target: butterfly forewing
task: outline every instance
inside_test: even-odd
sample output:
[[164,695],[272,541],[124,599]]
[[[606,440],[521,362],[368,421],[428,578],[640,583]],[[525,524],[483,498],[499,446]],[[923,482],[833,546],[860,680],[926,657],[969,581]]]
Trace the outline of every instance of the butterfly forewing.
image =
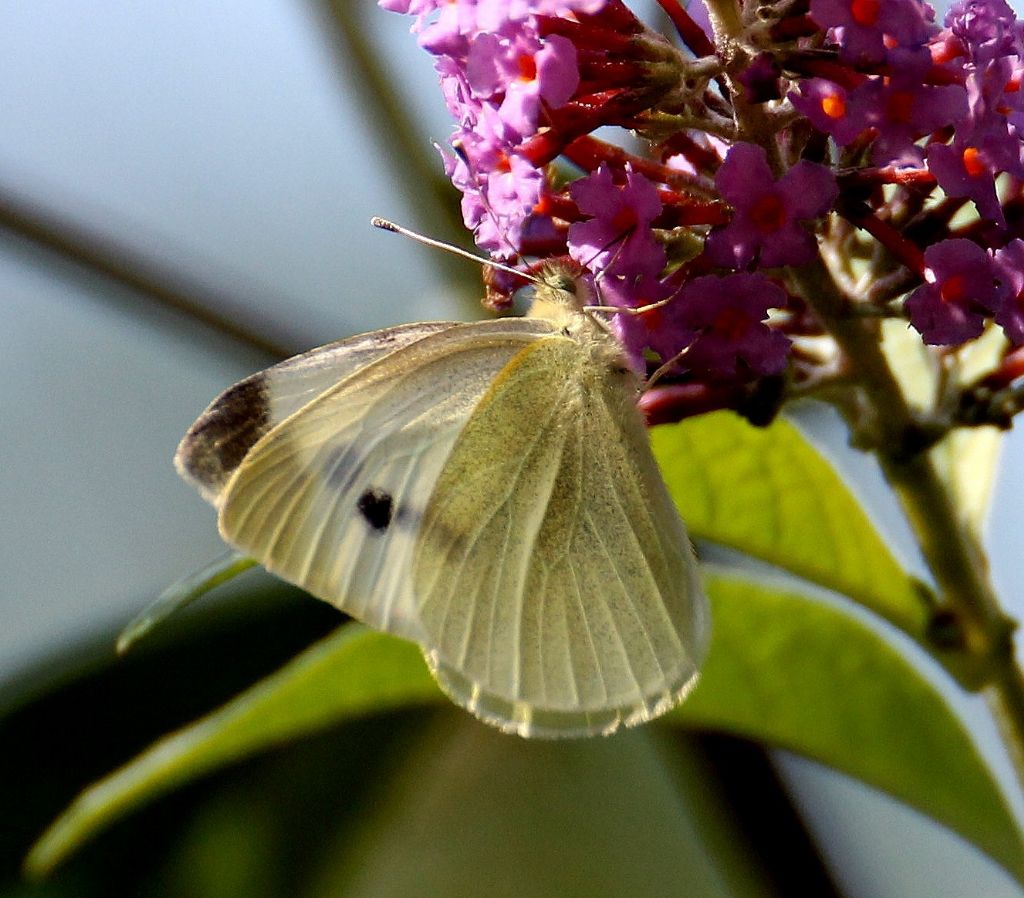
[[416,600],[428,658],[442,685],[454,698],[490,722],[525,735],[582,735],[648,719],[671,707],[694,681],[706,640],[706,608],[685,531],[658,472],[624,372],[597,366],[590,346],[568,337],[550,336],[520,351],[487,391],[455,443],[426,510],[413,561]]
[[410,324],[363,334],[329,344],[291,358],[241,381],[217,397],[191,427],[179,446],[174,462],[182,476],[194,484],[208,501],[218,505],[221,492],[235,469],[258,440],[280,422],[359,369],[388,354],[430,335],[459,325],[453,321]]
[[453,326],[418,339],[356,370],[267,432],[253,445],[225,487],[221,500],[220,527],[226,540],[259,560],[266,568],[371,625],[416,640],[423,639],[412,600],[411,549],[433,486],[466,419],[499,371],[520,349],[551,331],[546,322],[512,319]]

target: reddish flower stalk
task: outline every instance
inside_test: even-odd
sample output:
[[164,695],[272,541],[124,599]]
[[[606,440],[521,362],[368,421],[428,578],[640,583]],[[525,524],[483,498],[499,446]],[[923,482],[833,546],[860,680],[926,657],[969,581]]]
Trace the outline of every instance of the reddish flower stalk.
[[992,391],[1004,389],[1024,377],[1024,347],[1020,347],[1006,354],[998,368],[983,378],[980,385]]
[[864,204],[853,202],[840,204],[839,213],[857,227],[866,231],[885,247],[909,269],[923,276],[925,266],[923,252],[916,244],[906,238],[889,223],[881,219]]
[[820,28],[809,15],[792,15],[780,21],[772,27],[771,32],[772,39],[782,43],[804,37],[810,37],[820,33]]
[[656,183],[677,184],[681,190],[686,190],[689,185],[686,178],[666,165],[626,151],[621,148],[586,135],[577,138],[563,148],[562,155],[584,171],[592,172],[602,163],[610,164],[616,170],[624,171],[627,166],[632,170],[643,174]]
[[934,187],[936,183],[935,177],[930,172],[920,169],[901,169],[891,166],[874,168],[865,168],[846,172],[838,178],[841,187],[852,189],[858,186],[870,188],[886,184],[910,186],[915,185],[928,188]]
[[552,35],[560,35],[570,39],[579,52],[592,51],[612,57],[616,56],[631,57],[636,55],[636,44],[633,33],[625,33],[607,28],[582,24],[578,21],[550,16],[538,17],[538,33],[543,39]]
[[687,47],[698,57],[712,55],[715,51],[715,46],[705,32],[693,19],[677,0],[658,0],[658,4],[671,20],[679,35]]

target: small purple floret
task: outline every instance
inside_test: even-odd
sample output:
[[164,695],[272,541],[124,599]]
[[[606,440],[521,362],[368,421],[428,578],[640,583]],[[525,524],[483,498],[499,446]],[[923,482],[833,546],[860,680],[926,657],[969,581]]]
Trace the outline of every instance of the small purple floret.
[[816,254],[816,240],[801,226],[801,221],[819,217],[830,209],[838,193],[835,177],[829,169],[815,163],[800,161],[775,182],[764,149],[753,144],[737,143],[730,150],[716,176],[716,184],[721,194],[734,208],[734,217],[729,224],[711,233],[706,242],[705,253],[714,264],[724,267],[744,268],[756,259],[762,267],[805,264]]
[[1003,329],[1008,339],[1016,345],[1024,344],[1024,241],[1018,238],[1011,241],[1004,247],[996,252],[994,260],[996,275],[1004,286],[1005,293],[999,310],[995,316],[995,320]]
[[992,256],[972,241],[957,237],[934,244],[926,250],[924,258],[931,280],[915,290],[906,301],[905,306],[914,327],[921,333],[925,343],[931,345],[957,345],[981,335],[985,318],[999,311],[1007,289],[999,278]]
[[886,57],[886,36],[903,48],[922,45],[936,29],[931,20],[934,14],[932,8],[918,0],[811,0],[810,11],[812,17],[821,27],[834,28],[842,59],[856,63],[879,63]]
[[568,242],[570,257],[592,271],[606,270],[611,274],[658,276],[666,263],[665,251],[652,234],[651,225],[663,207],[655,187],[639,173],[627,171],[625,185],[615,185],[610,169],[603,164],[590,175],[574,182],[570,192],[580,211],[593,217],[586,221],[575,223],[569,227]]
[[780,374],[785,366],[791,340],[765,323],[769,309],[786,305],[786,294],[779,286],[760,273],[736,273],[724,277],[706,276],[687,282],[666,309],[666,321],[670,329],[689,336],[680,342],[690,346],[679,365],[695,373],[730,377],[752,373],[762,376]]

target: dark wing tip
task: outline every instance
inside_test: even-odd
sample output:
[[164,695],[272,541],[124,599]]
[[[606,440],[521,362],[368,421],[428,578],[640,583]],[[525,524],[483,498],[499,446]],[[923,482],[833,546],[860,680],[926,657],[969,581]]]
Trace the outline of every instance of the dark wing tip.
[[189,429],[179,446],[175,458],[176,467],[184,478],[192,482],[209,501],[214,502],[234,471],[241,463],[252,447],[270,428],[270,409],[266,374],[259,373],[236,384],[217,397]]

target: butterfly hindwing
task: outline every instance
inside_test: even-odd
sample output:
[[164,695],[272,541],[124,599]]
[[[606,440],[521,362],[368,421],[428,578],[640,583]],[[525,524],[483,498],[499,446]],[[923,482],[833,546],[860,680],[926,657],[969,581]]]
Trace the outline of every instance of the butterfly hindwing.
[[490,722],[523,735],[585,735],[648,719],[671,707],[694,682],[707,638],[706,607],[685,530],[657,469],[626,371],[598,364],[586,343],[553,334],[519,351],[488,390],[454,444],[425,513],[414,554],[413,579],[425,653],[440,682],[453,698]]
[[465,421],[500,370],[519,350],[552,331],[546,321],[508,319],[440,328],[361,365],[263,434],[250,448],[220,493],[220,528],[225,540],[259,560],[267,569],[375,627],[420,641],[422,635],[412,600],[411,550],[434,484]]

